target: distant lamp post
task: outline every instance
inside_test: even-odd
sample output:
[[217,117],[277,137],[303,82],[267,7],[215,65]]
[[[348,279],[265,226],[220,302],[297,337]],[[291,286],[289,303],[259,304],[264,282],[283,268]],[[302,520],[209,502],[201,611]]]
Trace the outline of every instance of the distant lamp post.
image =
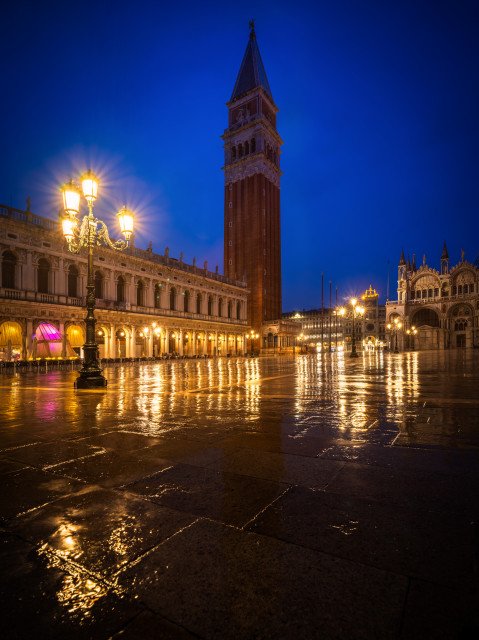
[[155,358],[155,346],[156,342],[161,335],[161,330],[157,327],[156,322],[152,323],[153,334],[154,334],[153,338],[152,353],[152,357]]
[[259,334],[254,332],[254,330],[251,330],[249,334],[247,334],[247,338],[249,338],[250,342],[251,353],[254,353],[255,343],[255,339],[257,339],[259,338]]
[[398,346],[398,333],[402,326],[402,324],[397,316],[396,318],[395,316],[393,323],[388,323],[387,325],[388,331],[389,329],[390,334],[394,335],[395,338],[394,343],[395,341],[394,353],[399,353]]
[[355,322],[355,319],[360,317],[364,314],[365,310],[364,308],[359,306],[357,299],[353,298],[351,301],[352,330],[352,334],[351,343],[352,345],[350,357],[354,357],[355,358],[359,357],[356,348]]
[[406,330],[406,333],[408,337],[408,347],[412,350],[414,350],[415,346],[415,341],[414,337],[417,333],[417,330],[414,325],[411,328]]
[[72,180],[62,187],[63,207],[62,227],[63,233],[68,243],[68,249],[73,253],[77,253],[84,247],[88,247],[88,272],[86,305],[87,315],[85,319],[86,329],[86,341],[84,345],[84,363],[74,384],[75,388],[82,389],[106,387],[107,381],[99,365],[98,348],[95,339],[95,328],[96,320],[94,316],[95,300],[95,293],[93,259],[93,245],[103,243],[113,249],[121,251],[128,247],[133,231],[134,215],[124,207],[117,215],[121,231],[125,237],[125,241],[112,241],[109,236],[106,224],[93,216],[93,206],[98,194],[99,180],[90,170],[81,177],[82,190],[88,206],[88,215],[84,216],[80,226],[77,218],[79,214],[81,193],[79,188]]

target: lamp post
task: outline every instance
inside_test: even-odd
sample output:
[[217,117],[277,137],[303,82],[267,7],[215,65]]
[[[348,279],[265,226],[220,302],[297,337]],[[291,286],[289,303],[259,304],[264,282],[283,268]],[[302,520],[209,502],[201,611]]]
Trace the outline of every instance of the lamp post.
[[251,330],[249,334],[247,334],[247,339],[248,337],[250,341],[250,345],[252,356],[254,352],[254,345],[255,347],[254,340],[258,338],[259,338],[259,334],[254,332],[254,330]]
[[397,316],[396,318],[395,316],[393,323],[388,323],[387,327],[390,333],[392,333],[395,337],[395,342],[394,353],[399,353],[398,346],[398,333],[402,326],[402,324]]
[[86,341],[84,345],[84,363],[74,384],[75,388],[82,389],[106,387],[107,381],[99,365],[98,352],[98,347],[95,340],[95,328],[96,320],[94,316],[95,300],[95,292],[93,262],[93,245],[103,243],[113,249],[120,251],[124,250],[128,245],[133,232],[133,214],[124,206],[117,215],[121,231],[125,237],[125,241],[111,241],[105,223],[93,216],[93,206],[98,194],[99,180],[90,170],[81,177],[82,190],[88,206],[88,215],[84,216],[80,226],[76,217],[79,213],[80,205],[80,189],[71,181],[62,187],[64,215],[62,219],[62,225],[63,233],[68,243],[68,249],[73,253],[77,253],[84,247],[88,247],[88,271],[86,305],[87,314],[85,319],[86,331]]
[[152,325],[153,332],[152,349],[152,357],[155,358],[155,343],[161,335],[161,331],[157,326],[155,322],[153,322]]
[[[358,305],[357,299],[353,298],[351,301],[352,332],[351,341],[351,352],[350,357],[359,358],[356,348],[355,323],[355,319],[360,317],[364,314],[365,310],[364,308]],[[346,310],[344,308],[340,310],[340,315],[344,316],[346,314]]]
[[411,328],[406,330],[406,333],[408,337],[408,347],[414,350],[414,337],[417,333],[417,330],[414,325]]

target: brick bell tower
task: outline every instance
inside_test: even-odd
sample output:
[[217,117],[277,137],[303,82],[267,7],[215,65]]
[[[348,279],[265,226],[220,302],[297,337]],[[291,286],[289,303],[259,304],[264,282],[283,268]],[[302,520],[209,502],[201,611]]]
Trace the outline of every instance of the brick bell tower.
[[251,22],[249,40],[230,100],[227,104],[229,112],[229,124],[223,135],[225,154],[225,167],[224,256],[224,274],[232,279],[245,280],[251,292],[248,308],[248,320],[254,331],[259,331],[264,322],[280,319],[282,311],[281,288],[280,183],[280,158],[282,141],[276,129],[276,116],[278,109],[275,105],[258,48],[253,22]]

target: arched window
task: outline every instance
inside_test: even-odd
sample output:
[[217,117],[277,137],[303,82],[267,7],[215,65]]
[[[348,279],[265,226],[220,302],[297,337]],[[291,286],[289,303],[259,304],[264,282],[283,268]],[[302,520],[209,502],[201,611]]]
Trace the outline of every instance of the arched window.
[[125,300],[125,282],[124,278],[120,275],[118,278],[117,282],[116,291],[116,298],[117,302],[124,302]]
[[433,327],[438,327],[440,326],[438,314],[434,310],[430,309],[422,309],[415,313],[412,319],[412,323],[417,327],[423,326],[425,325]]
[[231,301],[228,301],[227,308],[227,317],[230,318],[231,318]]
[[256,143],[255,138],[252,138],[251,141],[251,153],[254,153],[256,149]]
[[190,295],[189,291],[185,291],[184,294],[184,310],[185,312],[189,312],[189,309]]
[[211,316],[212,314],[212,302],[213,304],[212,296],[208,296],[208,315]]
[[70,265],[68,272],[68,297],[77,297],[78,295],[77,287],[78,281],[78,270],[75,265]]
[[462,285],[458,285],[457,290],[458,295],[461,295],[463,293],[463,289]]
[[96,271],[94,275],[95,299],[103,299],[103,276],[101,272],[100,271]]
[[220,316],[221,317],[223,313],[223,302],[222,298],[219,298],[218,303],[218,316]]
[[173,286],[170,290],[170,310],[175,310],[175,306],[176,290]]
[[237,302],[236,311],[236,316],[239,320],[241,317],[241,303],[239,302]]
[[161,285],[156,283],[155,287],[154,300],[154,304],[155,308],[160,308],[161,298]]
[[240,144],[238,146],[238,155],[240,159],[243,155],[243,146],[244,145]]
[[250,151],[249,147],[249,143],[250,142],[246,141],[244,147],[244,151],[245,155],[248,155]]
[[233,146],[232,149],[232,161],[235,161],[237,156],[237,153],[236,146]]
[[38,267],[38,292],[43,293],[49,293],[49,280],[50,264],[47,259],[43,258],[39,260]]
[[137,306],[143,306],[144,302],[144,286],[142,281],[137,282]]
[[199,315],[201,312],[201,305],[202,299],[201,294],[199,294],[197,295],[196,306],[196,311]]
[[12,252],[8,250],[4,252],[2,259],[2,286],[5,288],[15,288],[15,276],[16,256]]

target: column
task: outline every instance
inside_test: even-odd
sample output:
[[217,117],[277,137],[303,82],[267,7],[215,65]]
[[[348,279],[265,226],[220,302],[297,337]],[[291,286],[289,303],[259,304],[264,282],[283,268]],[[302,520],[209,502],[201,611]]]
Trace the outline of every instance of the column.
[[168,329],[169,330],[165,330],[165,339],[164,352],[167,354],[171,353],[170,352],[170,335],[171,331]]
[[135,327],[131,326],[130,334],[126,342],[126,357],[131,358],[136,356],[136,331]]
[[149,328],[147,340],[147,351],[146,356],[148,357],[152,357],[153,343],[153,329]]
[[106,357],[110,358],[114,358],[116,356],[115,351],[115,334],[114,325],[110,324],[106,343],[105,345]]
[[32,355],[33,330],[33,324],[31,320],[27,320],[26,337],[26,358],[29,359]]
[[190,355],[195,356],[196,356],[197,352],[197,343],[196,345],[197,339],[197,332],[195,331],[191,331],[192,348],[191,349]]
[[32,259],[33,257],[31,252],[28,252],[26,258],[26,263],[24,277],[23,288],[27,291],[35,291],[34,272]]
[[184,334],[183,330],[180,330],[178,333],[178,352],[181,357],[184,353],[183,344],[183,340]]
[[55,293],[64,296],[68,295],[68,271],[65,271],[64,266],[64,259],[60,257],[59,259],[58,278],[56,285],[56,289]]

